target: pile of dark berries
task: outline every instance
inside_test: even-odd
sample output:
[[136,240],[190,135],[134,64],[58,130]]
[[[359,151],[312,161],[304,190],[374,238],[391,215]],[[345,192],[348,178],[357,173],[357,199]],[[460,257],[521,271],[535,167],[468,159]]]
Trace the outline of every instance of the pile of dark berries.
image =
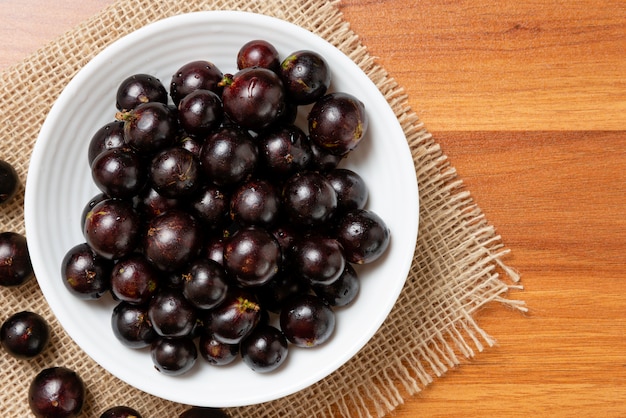
[[[39,371],[30,382],[28,390],[28,405],[35,417],[47,418],[49,417],[70,418],[79,416],[85,403],[86,389],[82,379],[74,370],[61,366],[43,368]],[[7,354],[24,361],[32,359],[41,354],[50,342],[50,328],[46,320],[40,315],[32,311],[22,310],[9,315],[0,325],[0,345]],[[0,232],[0,286],[10,288],[22,286],[34,277],[34,273],[25,235],[10,231]],[[15,197],[21,183],[15,167],[6,161],[0,159],[0,207],[9,202]],[[120,405],[108,408],[100,414],[100,418],[141,418],[140,413],[131,407]],[[205,417],[227,417],[220,409],[193,407],[182,413],[180,418]]]
[[[209,61],[199,60],[186,63],[172,75],[169,91],[156,77],[137,73],[122,81],[116,92],[116,117],[96,131],[89,144],[88,158],[94,182],[101,192],[85,204],[81,226],[86,240],[67,251],[61,267],[63,281],[71,293],[82,299],[96,299],[109,292],[117,303],[110,318],[115,336],[129,348],[149,348],[156,369],[168,375],[180,375],[191,369],[199,355],[212,365],[226,365],[239,357],[256,372],[269,372],[284,363],[290,345],[313,347],[328,341],[335,327],[335,310],[348,305],[358,294],[360,283],[353,265],[372,262],[385,252],[390,239],[388,228],[379,216],[366,208],[369,188],[356,172],[337,166],[363,140],[369,121],[362,102],[348,93],[330,92],[331,71],[323,57],[312,50],[299,50],[282,59],[270,43],[256,39],[241,47],[236,57],[237,73],[225,74]],[[307,112],[307,131],[295,124],[298,111]]]

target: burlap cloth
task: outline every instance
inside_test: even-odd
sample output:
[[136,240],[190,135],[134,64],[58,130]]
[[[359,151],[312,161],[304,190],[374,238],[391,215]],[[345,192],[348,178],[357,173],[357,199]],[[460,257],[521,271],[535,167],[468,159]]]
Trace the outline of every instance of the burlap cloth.
[[[420,230],[413,264],[404,289],[392,312],[379,331],[360,353],[329,377],[307,389],[282,399],[259,405],[226,410],[233,417],[311,417],[334,416],[357,417],[382,416],[453,367],[495,341],[478,326],[473,317],[474,313],[487,303],[496,301],[523,311],[524,303],[507,298],[508,291],[516,285],[517,275],[500,260],[508,253],[495,230],[486,220],[437,144],[410,109],[403,91],[376,62],[342,18],[338,3],[329,3],[325,0],[207,0],[129,1],[121,0],[0,75],[0,158],[14,164],[24,184],[32,148],[41,125],[55,99],[74,74],[97,53],[118,38],[150,22],[176,14],[202,10],[237,9],[272,15],[303,26],[328,40],[352,58],[374,81],[386,97],[400,120],[411,148],[420,187]],[[34,375],[45,366],[62,365],[75,369],[85,381],[89,392],[83,416],[96,417],[109,406],[124,404],[134,407],[146,417],[177,417],[187,406],[168,402],[143,393],[118,380],[95,363],[67,336],[52,314],[35,280],[21,287],[0,289],[0,322],[18,310],[28,309],[42,314],[52,325],[51,344],[42,356],[30,361],[20,361],[0,352],[0,416],[5,417],[28,417],[27,388]],[[10,205],[2,207],[0,213],[0,230],[25,233],[23,217],[23,192]]]

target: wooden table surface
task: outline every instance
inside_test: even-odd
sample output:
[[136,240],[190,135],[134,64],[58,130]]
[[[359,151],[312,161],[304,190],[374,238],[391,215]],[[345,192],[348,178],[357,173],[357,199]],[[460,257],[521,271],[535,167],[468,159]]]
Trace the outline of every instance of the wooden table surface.
[[[510,295],[526,301],[530,311],[527,316],[492,304],[478,314],[479,324],[499,342],[435,382],[392,413],[394,417],[443,417],[626,416],[626,173],[626,1],[604,0],[559,1],[555,0],[451,1],[419,0],[345,0],[340,4],[346,18],[371,52],[408,93],[413,108],[438,141],[477,202],[513,253],[506,262],[520,272],[525,290]],[[0,70],[14,64],[107,5],[111,0],[4,0],[0,2]]]

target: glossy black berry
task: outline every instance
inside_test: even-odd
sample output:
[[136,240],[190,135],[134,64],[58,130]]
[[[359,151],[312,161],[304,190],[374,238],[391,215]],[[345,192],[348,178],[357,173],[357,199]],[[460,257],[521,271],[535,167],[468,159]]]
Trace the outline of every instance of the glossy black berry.
[[159,79],[151,75],[139,73],[128,77],[119,84],[116,94],[116,106],[118,110],[131,110],[143,103],[154,101],[166,104],[168,99],[167,91]]
[[218,306],[208,312],[207,319],[206,331],[219,341],[228,344],[237,344],[246,336],[250,333],[259,322],[262,314],[262,309],[255,294],[247,290],[235,288],[231,288],[224,301]]
[[342,246],[346,259],[350,262],[357,264],[364,264],[372,262],[382,256],[389,245],[390,239],[390,230],[380,216],[369,210],[357,209],[347,213],[338,220],[335,226],[335,235]]
[[259,157],[261,169],[265,173],[270,177],[279,180],[285,179],[297,172],[307,169],[313,160],[313,153],[310,146],[310,143],[305,133],[298,126],[289,124],[290,125],[279,125],[269,129],[258,136],[257,141],[259,149]]
[[327,303],[317,296],[306,294],[296,295],[285,302],[280,314],[280,328],[288,340],[295,345],[302,347],[313,347],[322,344],[328,340],[334,331],[336,319],[334,313],[331,308]]
[[193,367],[196,362],[197,356],[197,349],[194,341],[191,338],[185,337],[183,338],[158,338],[151,346],[150,352],[152,360],[156,369],[160,372],[166,375],[175,376],[181,375],[187,372]]
[[124,137],[124,122],[115,120],[104,125],[95,132],[90,141],[88,151],[88,161],[90,166],[98,155],[105,150],[116,148],[120,148],[125,146]]
[[200,175],[201,175],[200,163],[197,157],[192,152],[180,147],[174,146],[163,150],[157,153],[153,158],[150,165],[149,172],[150,181],[153,188],[161,195],[167,198],[181,198],[189,196],[197,190],[201,183]]
[[147,102],[139,105],[130,111],[124,112],[120,112],[116,115],[116,119],[124,121],[124,138],[126,144],[143,155],[148,155],[175,144],[178,132],[178,121],[175,113],[168,105],[158,102]]
[[191,213],[209,229],[216,230],[222,227],[226,224],[230,198],[228,193],[224,189],[213,184],[206,182],[201,189],[190,198],[189,203],[189,209]]
[[344,270],[346,262],[343,252],[343,248],[337,240],[333,238],[318,234],[310,234],[305,237],[298,239],[292,249],[293,264],[303,279],[307,280],[311,284],[330,284],[337,280]]
[[148,223],[143,245],[145,257],[158,268],[164,271],[174,271],[183,267],[198,254],[202,246],[203,235],[200,223],[188,212],[181,210],[169,210],[154,218]]
[[239,354],[239,344],[230,344],[219,341],[211,334],[204,333],[206,334],[201,335],[198,342],[198,347],[201,357],[210,364],[216,366],[221,366],[230,364],[238,358]]
[[223,301],[226,296],[229,287],[228,283],[227,274],[223,266],[214,260],[199,258],[192,262],[182,273],[183,282],[182,287],[182,292],[186,299],[199,309],[209,309],[213,308]]
[[229,417],[225,412],[220,409],[216,408],[202,407],[192,407],[181,414],[178,418],[227,418]]
[[137,349],[146,347],[156,340],[158,335],[152,326],[148,316],[148,307],[125,302],[120,302],[114,309],[111,318],[111,322],[112,330],[116,338],[124,345],[128,347]]
[[178,115],[181,127],[189,134],[194,135],[206,135],[218,127],[219,127],[223,119],[223,107],[221,99],[215,92],[203,89],[199,89],[192,92],[185,96],[180,102],[178,106]]
[[252,40],[243,45],[238,52],[236,57],[237,63],[237,67],[239,70],[250,67],[261,67],[269,69],[275,72],[278,72],[280,68],[280,61],[279,54],[275,47],[270,42],[260,39]]
[[363,103],[351,94],[340,92],[334,92],[324,96],[314,104],[308,115],[309,136],[313,142],[328,152],[340,156],[344,156],[357,147],[363,138],[367,129],[369,120]]
[[113,265],[111,261],[99,255],[86,243],[80,243],[69,249],[62,260],[61,269],[61,278],[63,283],[70,292],[72,294],[78,298],[86,300],[98,299],[110,289],[110,273]]
[[304,105],[314,103],[324,95],[330,86],[331,78],[331,71],[325,59],[318,52],[307,50],[300,50],[292,53],[283,60],[280,67],[280,75],[290,100],[299,105]]
[[344,270],[338,279],[329,284],[316,284],[312,285],[313,291],[330,305],[334,307],[341,307],[346,306],[352,302],[357,296],[360,290],[360,281],[356,271],[350,263],[346,263]]
[[17,173],[14,167],[6,161],[0,160],[0,204],[11,199],[15,195],[20,184],[19,178]]
[[222,80],[223,76],[222,72],[211,62],[204,60],[195,60],[187,63],[183,65],[176,71],[172,77],[170,85],[170,95],[176,107],[183,98],[193,91],[201,89],[213,91],[220,96],[222,89],[219,84]]
[[126,406],[115,406],[106,410],[101,414],[99,418],[142,418],[138,411],[133,408]]
[[157,292],[159,288],[160,274],[156,267],[151,264],[144,256],[138,253],[134,253],[118,260],[115,264],[110,275],[111,292],[118,300],[136,304],[147,304]]
[[259,67],[249,67],[241,70],[231,77],[226,76],[223,82],[224,86],[222,97],[225,114],[234,122],[244,128],[256,131],[260,131],[272,125],[282,114],[286,108],[285,94],[282,82],[276,73],[265,68]]
[[254,171],[256,167],[258,158],[258,151],[256,146],[249,133],[239,128],[231,126],[226,126],[219,129],[207,138],[202,148],[200,158],[200,162],[204,173],[212,182],[218,186],[230,186],[240,182],[248,178]]
[[322,224],[328,221],[333,215],[337,207],[337,196],[330,182],[321,173],[310,171],[308,172],[298,172],[287,180],[283,188],[283,203],[286,214],[292,222],[302,225],[309,226],[313,226]]
[[34,277],[34,273],[27,244],[27,240],[25,236],[14,232],[2,232],[0,235],[0,286],[17,286],[23,284]]
[[261,373],[266,373],[274,370],[281,366],[286,360],[288,352],[288,341],[280,330],[270,325],[259,325],[241,342],[240,347],[241,356],[245,364],[255,371]]
[[279,216],[279,212],[281,203],[280,192],[273,183],[266,180],[258,179],[254,179],[241,184],[232,194],[230,204],[230,213],[231,219],[243,225],[256,225],[267,226],[276,222]]
[[69,368],[60,366],[45,369],[39,372],[31,382],[28,393],[28,400],[30,408],[35,417],[40,418],[71,418],[79,416],[84,404],[86,391],[84,382],[78,374]]
[[259,286],[267,282],[278,273],[281,261],[281,250],[279,244],[272,234],[265,229],[260,227],[252,226],[240,229],[227,239],[224,248],[224,256],[225,266],[228,272],[236,279],[238,283],[244,286]]
[[191,332],[196,323],[197,315],[195,308],[180,292],[168,289],[164,289],[157,294],[150,302],[148,309],[148,317],[154,329],[160,336],[171,337],[181,337],[188,336]]
[[10,316],[3,322],[0,328],[0,342],[5,350],[14,357],[23,359],[35,357],[41,353],[47,345],[50,338],[50,331],[47,321],[39,314],[29,311],[21,311]]
[[136,152],[127,147],[120,147],[102,151],[93,161],[91,167],[92,178],[97,187],[105,194],[111,197],[128,198],[133,196],[142,190],[146,182],[147,176],[147,168],[144,162]]
[[129,254],[135,250],[139,240],[142,224],[139,215],[129,201],[110,198],[103,200],[92,207],[85,217],[84,234],[87,244],[99,255],[107,259],[117,259]]
[[147,220],[162,214],[169,210],[180,208],[181,205],[179,199],[167,197],[161,194],[152,187],[148,186],[143,189],[140,193],[133,197],[133,201],[139,214]]
[[326,176],[337,195],[337,210],[343,212],[358,209],[363,209],[367,202],[369,195],[369,191],[367,185],[362,177],[355,171],[343,168],[338,168],[329,172]]

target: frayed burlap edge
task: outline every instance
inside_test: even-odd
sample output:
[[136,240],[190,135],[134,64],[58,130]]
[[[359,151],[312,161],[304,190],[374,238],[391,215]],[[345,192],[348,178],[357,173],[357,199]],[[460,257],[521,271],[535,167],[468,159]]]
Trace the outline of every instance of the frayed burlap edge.
[[[381,417],[455,366],[496,341],[482,330],[472,315],[486,303],[497,302],[524,312],[525,303],[507,298],[508,291],[517,287],[518,275],[502,261],[508,253],[494,227],[488,223],[436,142],[409,107],[405,93],[367,51],[342,16],[337,1],[330,3],[318,0],[295,3],[287,0],[251,1],[143,1],[132,4],[119,1],[22,62],[2,73],[0,80],[0,98],[4,111],[0,117],[2,158],[15,165],[21,178],[25,179],[31,150],[42,122],[63,87],[85,63],[111,42],[147,23],[176,14],[202,10],[235,9],[267,14],[299,24],[328,40],[354,60],[378,86],[394,110],[405,132],[413,157],[420,186],[420,231],[413,264],[402,293],[389,317],[369,344],[337,372],[307,389],[285,398],[264,404],[226,410],[232,417],[319,417],[324,416]],[[39,369],[52,365],[64,365],[78,370],[88,386],[88,397],[83,416],[97,416],[106,406],[125,404],[135,407],[145,416],[176,417],[185,407],[144,394],[111,376],[86,356],[64,332],[50,312],[35,281],[17,289],[0,289],[2,307],[37,310],[49,320],[53,328],[52,345],[41,357],[27,363],[0,356],[4,364],[0,371],[6,390],[0,397],[4,417],[28,417],[27,405],[15,399],[25,400],[26,384]],[[23,232],[23,197],[21,193],[0,215],[1,229]],[[0,320],[4,320],[12,311],[7,308]]]

